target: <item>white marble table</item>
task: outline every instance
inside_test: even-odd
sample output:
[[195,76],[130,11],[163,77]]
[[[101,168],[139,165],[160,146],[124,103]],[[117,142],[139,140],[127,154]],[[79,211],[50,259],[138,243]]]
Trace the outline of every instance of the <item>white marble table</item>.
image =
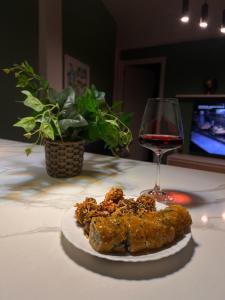
[[153,185],[155,169],[154,164],[90,154],[85,154],[85,161],[83,171],[81,175],[72,179],[54,179],[47,176],[44,166],[43,147],[35,148],[34,153],[28,158],[23,154],[24,144],[20,143],[1,140],[0,146],[0,300],[75,300],[127,299],[156,300],[160,299],[205,300],[212,299],[219,300],[225,299],[225,175],[220,174],[168,166],[162,166],[161,176],[162,186],[168,189],[177,189],[185,192],[192,196],[190,210],[193,220],[193,225],[192,229],[193,239],[185,249],[173,256],[155,262],[139,263],[129,263],[113,262],[91,256],[71,246],[60,233],[60,225],[62,216],[67,209],[71,208],[74,203],[81,200],[86,196],[102,195],[112,186],[118,185],[122,186],[127,194],[134,195],[140,191]]

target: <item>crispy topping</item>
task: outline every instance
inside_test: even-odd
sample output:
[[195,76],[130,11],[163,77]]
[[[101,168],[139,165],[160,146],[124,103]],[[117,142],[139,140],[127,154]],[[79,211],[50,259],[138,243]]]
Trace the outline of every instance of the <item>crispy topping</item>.
[[109,192],[106,193],[104,201],[109,202],[107,201],[112,201],[114,203],[118,203],[119,201],[124,199],[123,190],[120,188],[112,187],[114,188],[111,188]]
[[107,217],[111,215],[118,216],[129,214],[142,215],[144,212],[155,211],[155,199],[151,196],[143,195],[145,196],[139,196],[136,200],[132,198],[127,199],[124,197],[123,190],[119,188],[111,188],[109,192],[105,196],[104,200],[98,204],[94,198],[87,198],[81,203],[75,205],[76,209],[75,216],[79,224],[84,227],[86,233],[89,233],[90,224],[93,217]]

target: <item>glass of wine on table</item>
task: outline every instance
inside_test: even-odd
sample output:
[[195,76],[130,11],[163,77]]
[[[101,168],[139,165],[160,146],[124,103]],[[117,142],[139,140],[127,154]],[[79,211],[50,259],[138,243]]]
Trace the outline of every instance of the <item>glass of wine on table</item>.
[[183,142],[183,129],[179,104],[177,99],[163,99],[157,98],[155,99],[148,99],[143,116],[140,130],[139,135],[139,143],[144,147],[149,149],[153,151],[156,156],[156,160],[157,166],[155,186],[154,185],[153,189],[145,190],[141,193],[146,193],[155,195],[157,200],[158,201],[167,203],[172,200],[169,194],[161,190],[160,185],[160,165],[161,159],[163,154],[169,151],[173,150],[182,146]]

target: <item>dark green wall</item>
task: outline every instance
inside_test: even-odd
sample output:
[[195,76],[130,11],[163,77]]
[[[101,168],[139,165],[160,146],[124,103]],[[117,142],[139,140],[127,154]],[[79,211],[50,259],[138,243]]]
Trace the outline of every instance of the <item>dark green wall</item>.
[[221,39],[214,39],[198,41],[155,47],[138,49],[126,50],[122,51],[121,55],[121,59],[124,60],[155,57],[166,57],[167,59],[165,83],[165,97],[172,97],[178,94],[203,94],[203,79],[209,76],[216,77],[219,84],[217,93],[225,93],[225,38]]
[[[217,94],[225,94],[225,38],[215,39],[196,41],[148,48],[125,50],[121,52],[121,60],[139,59],[157,57],[166,57],[167,61],[166,68],[164,97],[174,97],[178,94],[203,94],[203,82],[206,77],[215,77],[218,81],[218,87]],[[189,152],[189,140],[192,112],[192,102],[188,101],[182,101],[181,105],[185,134],[185,143],[184,152]]]
[[[1,1],[0,20],[0,38],[1,42],[0,53],[0,68],[8,67],[15,63],[18,63],[26,59],[37,71],[38,63],[38,0],[21,0],[19,1],[11,0]],[[18,140],[22,140],[22,130],[12,127],[12,124],[20,117],[24,115],[25,109],[21,103],[15,101],[20,99],[20,95],[16,90],[14,81],[11,76],[7,76],[2,72],[0,72],[0,95],[1,99],[0,120],[0,138],[4,138]]]
[[95,84],[97,88],[106,92],[106,98],[110,103],[112,99],[114,64],[115,47],[116,37],[116,26],[112,17],[105,8],[100,0],[63,0],[63,52],[89,65],[90,67],[90,81]]

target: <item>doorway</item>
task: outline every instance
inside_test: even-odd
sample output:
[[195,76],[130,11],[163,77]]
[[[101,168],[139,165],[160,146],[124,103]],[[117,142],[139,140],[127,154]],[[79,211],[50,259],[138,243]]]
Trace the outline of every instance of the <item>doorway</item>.
[[123,67],[123,76],[121,94],[123,102],[123,107],[125,112],[133,112],[134,114],[131,126],[131,130],[133,135],[133,141],[129,148],[130,148],[130,153],[129,158],[138,160],[147,161],[153,161],[153,155],[151,151],[140,146],[138,142],[138,135],[143,113],[145,108],[146,103],[148,98],[154,98],[163,97],[164,75],[165,69],[165,65],[160,61],[145,62],[138,64],[136,61],[133,65],[132,62],[126,63]]

